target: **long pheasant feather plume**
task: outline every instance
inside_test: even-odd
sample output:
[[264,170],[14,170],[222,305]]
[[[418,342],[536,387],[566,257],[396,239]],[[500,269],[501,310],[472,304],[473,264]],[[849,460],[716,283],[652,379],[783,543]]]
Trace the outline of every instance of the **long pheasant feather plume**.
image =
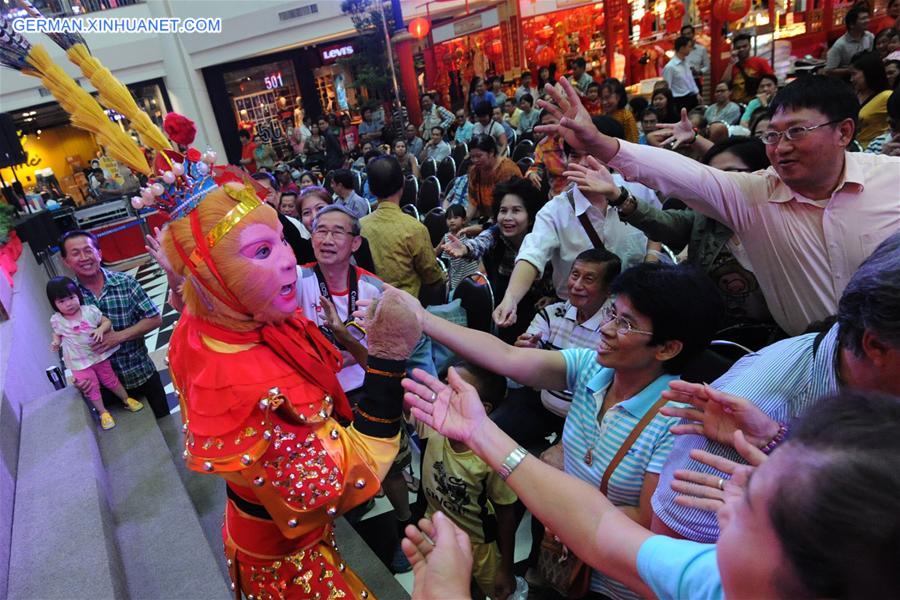
[[[127,87],[117,80],[108,69],[97,58],[92,55],[86,43],[80,34],[55,34],[50,36],[59,46],[65,50],[70,61],[80,68],[82,72],[99,92],[100,102],[106,107],[114,110],[128,118],[132,127],[138,134],[145,145],[156,150],[172,149],[166,137],[143,110],[137,105]],[[27,0],[17,0],[18,4],[33,17],[40,17],[42,13]]]

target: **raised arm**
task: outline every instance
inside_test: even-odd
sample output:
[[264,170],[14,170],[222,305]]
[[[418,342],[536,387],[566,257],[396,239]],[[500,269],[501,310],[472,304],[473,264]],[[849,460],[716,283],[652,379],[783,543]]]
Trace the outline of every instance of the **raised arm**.
[[[654,596],[638,575],[637,558],[640,547],[652,534],[629,518],[594,487],[528,454],[507,479],[507,483],[534,515],[551,530],[579,557],[596,569],[622,583],[643,596]],[[465,383],[452,368],[449,377],[450,387],[418,369],[413,374],[418,381],[404,379],[405,399],[414,416],[448,437],[462,441],[492,468],[499,471],[517,443],[498,428],[486,415],[474,387]]]

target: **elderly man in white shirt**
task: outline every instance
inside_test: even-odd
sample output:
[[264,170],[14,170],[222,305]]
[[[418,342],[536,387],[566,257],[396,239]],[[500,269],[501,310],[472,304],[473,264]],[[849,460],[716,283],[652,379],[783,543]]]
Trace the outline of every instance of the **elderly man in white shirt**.
[[679,113],[682,108],[689,110],[700,104],[700,93],[687,60],[694,47],[694,43],[690,38],[682,36],[674,40],[675,56],[664,66],[663,76],[668,84],[673,96],[675,105]]
[[[572,145],[622,173],[626,178],[650,185],[664,194],[678,197],[689,207],[730,227],[740,238],[774,319],[789,335],[800,335],[810,324],[835,314],[841,293],[860,264],[885,239],[900,228],[900,157],[846,152],[854,137],[859,106],[853,91],[840,80],[816,75],[797,79],[780,90],[771,104],[772,120],[762,135],[772,167],[762,172],[741,173],[721,171],[667,150],[623,142],[599,133],[567,80],[562,82],[567,98],[553,92],[554,103],[544,106],[561,120],[558,124],[540,127],[543,133],[560,135]],[[614,206],[628,200],[610,180],[606,198]],[[694,136],[690,129],[685,137],[688,141]]]

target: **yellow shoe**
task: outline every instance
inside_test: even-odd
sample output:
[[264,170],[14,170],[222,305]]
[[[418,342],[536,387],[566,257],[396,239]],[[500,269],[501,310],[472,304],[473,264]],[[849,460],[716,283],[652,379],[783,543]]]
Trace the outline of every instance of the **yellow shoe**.
[[111,429],[115,426],[115,422],[112,416],[109,412],[105,412],[100,415],[100,420],[102,429],[107,430]]
[[125,406],[129,411],[134,412],[141,411],[144,405],[139,401],[130,397],[128,397],[125,402]]

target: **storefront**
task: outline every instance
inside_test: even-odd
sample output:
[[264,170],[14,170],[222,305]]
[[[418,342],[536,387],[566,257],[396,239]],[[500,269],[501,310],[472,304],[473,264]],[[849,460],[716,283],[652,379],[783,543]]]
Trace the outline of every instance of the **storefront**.
[[[71,197],[79,205],[93,202],[86,172],[91,166],[91,161],[96,159],[105,176],[120,185],[125,185],[135,179],[128,169],[102,154],[102,149],[91,134],[69,124],[69,117],[56,103],[52,102],[15,111],[12,115],[27,160],[16,167],[0,170],[3,181],[10,185],[19,181],[25,194],[56,198],[60,192]],[[171,108],[164,82],[159,79],[126,85],[138,105],[161,129],[163,117]],[[115,111],[107,109],[107,114],[137,141],[138,135],[131,131],[129,121]]]
[[239,131],[246,130],[272,146],[280,158],[289,159],[292,155],[287,136],[292,128],[298,127],[304,118],[315,118],[325,113],[350,114],[354,118],[358,117],[358,104],[364,99],[365,91],[353,88],[353,74],[339,59],[354,55],[355,49],[351,39],[304,48],[299,48],[260,57],[209,67],[202,71],[229,162],[237,165],[240,155]]

